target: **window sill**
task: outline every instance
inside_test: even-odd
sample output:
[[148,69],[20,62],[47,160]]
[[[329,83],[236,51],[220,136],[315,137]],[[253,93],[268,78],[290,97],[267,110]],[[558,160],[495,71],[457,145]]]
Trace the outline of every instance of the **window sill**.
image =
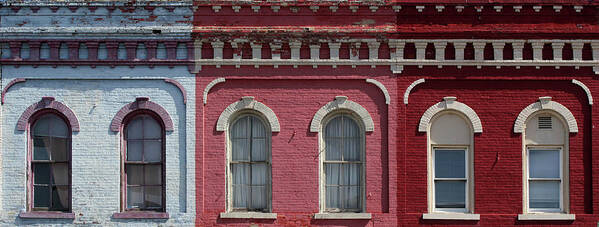
[[472,221],[476,221],[480,220],[480,214],[462,213],[426,213],[421,217],[425,220],[459,220]]
[[26,219],[74,219],[76,214],[72,213],[59,212],[47,211],[33,211],[31,212],[22,212],[19,214],[19,218]]
[[534,214],[536,213],[532,213],[528,214],[519,214],[518,216],[518,220],[521,221],[574,221],[575,219],[575,214],[552,213],[542,213]]
[[314,215],[314,219],[363,219],[372,219],[372,215],[369,213],[315,213]]
[[230,212],[226,213],[220,213],[220,218],[227,219],[277,219],[277,213],[270,213],[250,212]]
[[169,218],[169,214],[165,212],[145,211],[128,211],[124,212],[114,213],[112,217],[116,219],[167,219]]

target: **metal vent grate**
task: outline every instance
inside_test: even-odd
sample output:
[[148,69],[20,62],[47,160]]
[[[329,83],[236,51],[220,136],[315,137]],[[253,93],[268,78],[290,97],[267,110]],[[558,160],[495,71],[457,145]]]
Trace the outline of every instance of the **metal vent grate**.
[[538,116],[538,129],[552,129],[552,118],[549,116],[544,117],[540,116],[539,118]]

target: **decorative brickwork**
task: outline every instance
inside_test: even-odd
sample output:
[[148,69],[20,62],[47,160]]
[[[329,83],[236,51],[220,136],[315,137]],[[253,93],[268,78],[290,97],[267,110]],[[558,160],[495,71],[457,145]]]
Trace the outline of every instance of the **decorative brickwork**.
[[71,128],[71,132],[79,132],[79,122],[76,116],[70,108],[60,102],[56,101],[53,97],[43,97],[41,101],[30,106],[24,111],[18,121],[17,125],[17,129],[22,131],[26,130],[29,123],[29,118],[38,111],[46,109],[51,109],[56,111],[62,114],[67,120]]
[[253,110],[258,112],[262,114],[267,120],[271,128],[271,132],[280,132],[280,127],[279,120],[273,111],[269,107],[262,103],[255,100],[254,101],[254,97],[249,96],[245,96],[239,101],[233,103],[228,106],[221,114],[218,120],[216,127],[216,131],[223,131],[227,130],[230,122],[230,118],[239,111],[246,110]]
[[157,114],[161,119],[164,124],[165,131],[174,131],[173,123],[167,111],[162,107],[160,105],[150,101],[147,97],[139,97],[133,102],[128,104],[121,108],[118,112],[114,117],[110,125],[111,131],[115,132],[119,132],[122,126],[122,122],[128,114],[138,110],[149,110]]
[[418,130],[420,132],[426,132],[428,131],[431,119],[438,113],[445,110],[453,110],[457,111],[461,113],[468,118],[472,126],[474,133],[482,133],[483,131],[482,125],[480,119],[474,110],[467,105],[463,103],[456,101],[456,97],[445,97],[444,100],[428,108],[421,118]]
[[538,111],[543,110],[550,110],[554,111],[562,116],[566,122],[568,128],[570,133],[578,133],[578,127],[576,119],[569,109],[561,104],[555,101],[551,101],[552,97],[539,97],[539,101],[531,104],[522,110],[515,121],[514,126],[514,133],[521,133],[524,131],[526,122],[528,120],[529,116]]
[[320,132],[321,128],[321,121],[330,113],[334,112],[338,110],[347,110],[351,111],[359,116],[361,121],[365,128],[365,131],[370,132],[374,131],[374,123],[370,114],[366,109],[359,104],[355,102],[348,100],[346,96],[337,96],[334,100],[328,103],[322,107],[315,113],[310,125],[310,132]]

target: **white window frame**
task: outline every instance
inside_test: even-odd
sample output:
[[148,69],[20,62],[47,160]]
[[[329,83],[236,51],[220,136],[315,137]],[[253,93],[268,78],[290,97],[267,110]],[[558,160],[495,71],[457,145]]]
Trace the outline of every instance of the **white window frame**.
[[[541,146],[531,145],[526,147],[526,189],[525,193],[526,193],[525,207],[527,211],[526,213],[560,213],[564,212],[564,167],[564,152],[562,146]],[[558,178],[540,178],[530,179],[530,150],[558,150],[559,154],[560,161],[559,168],[560,177],[559,178],[560,182],[559,201],[559,208],[530,208],[530,181],[541,181],[545,180],[550,181],[556,181]]]
[[[573,221],[574,215],[570,214],[569,205],[569,136],[572,129],[571,129],[562,112],[551,109],[546,110],[542,110],[529,114],[526,120],[523,124],[522,143],[522,171],[522,176],[523,213],[521,218],[519,215],[519,220],[542,220],[538,217],[543,217],[549,215],[562,215],[556,218],[560,220],[571,220],[564,217],[569,216]],[[530,209],[529,204],[529,148],[536,149],[560,149],[560,176],[561,180],[560,193],[560,209]],[[563,127],[563,134],[564,140],[563,144],[534,144],[528,145],[526,141],[526,127],[530,120],[539,116],[551,116],[555,123],[560,123]],[[540,131],[544,131],[544,129],[539,129]]]
[[[470,166],[469,159],[470,153],[467,145],[445,145],[447,146],[439,145],[433,145],[431,151],[432,149],[431,159],[432,163],[431,166],[432,182],[431,187],[433,212],[438,213],[469,213],[470,195]],[[465,167],[465,178],[441,178],[437,179],[435,170],[435,166],[436,162],[435,157],[436,150],[447,150],[464,151]],[[435,182],[438,180],[455,181],[466,180],[465,191],[465,208],[436,208],[436,189]]]
[[[271,214],[272,210],[272,141],[272,134],[270,126],[260,114],[253,111],[244,111],[230,118],[232,119],[226,132],[226,196],[227,194],[226,203],[226,212],[221,214],[221,218],[268,218],[262,214]],[[267,209],[263,212],[251,211],[237,210],[233,209],[232,175],[231,165],[232,161],[232,150],[231,131],[231,127],[240,119],[241,119],[247,116],[252,116],[257,118],[261,121],[266,132],[266,143],[267,141],[266,151],[268,156],[267,161],[268,166],[267,171],[268,176],[267,179],[269,187],[267,187]],[[250,217],[242,216],[238,217],[234,215],[227,215],[227,213],[257,213],[255,215]],[[276,214],[274,214],[274,218],[276,218]],[[268,219],[272,218],[270,215]]]
[[[348,111],[337,111],[326,116],[322,122],[319,137],[319,187],[320,213],[333,214],[347,214],[366,213],[366,162],[367,164],[366,155],[366,143],[365,128],[359,116],[352,112]],[[324,165],[326,157],[325,129],[330,120],[340,115],[344,115],[352,119],[357,125],[360,131],[360,137],[361,149],[360,153],[361,157],[361,187],[360,196],[361,210],[358,212],[339,210],[327,210],[326,205],[326,175]],[[348,217],[351,219],[364,219],[362,218]],[[320,219],[327,219],[325,218],[317,218]]]

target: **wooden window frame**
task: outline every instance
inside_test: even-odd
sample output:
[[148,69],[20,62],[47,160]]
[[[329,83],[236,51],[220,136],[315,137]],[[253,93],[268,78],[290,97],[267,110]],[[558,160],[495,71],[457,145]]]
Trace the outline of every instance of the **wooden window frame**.
[[[27,181],[28,188],[27,199],[27,211],[31,213],[45,212],[62,213],[72,213],[72,129],[70,124],[68,118],[61,113],[53,109],[42,109],[33,114],[29,119],[29,122],[27,130],[27,176],[28,174]],[[64,210],[55,210],[39,208],[34,208],[34,178],[33,165],[36,163],[47,163],[52,164],[57,162],[49,161],[35,161],[33,157],[34,142],[33,133],[33,127],[38,121],[38,120],[47,115],[54,115],[63,121],[67,129],[68,140],[67,153],[67,161],[66,161],[68,168],[68,185],[69,189],[68,198],[68,209]],[[52,201],[52,194],[51,192],[50,201],[50,208]],[[50,187],[54,187],[52,183],[49,183]],[[53,218],[51,217],[43,217],[46,218]]]
[[[121,212],[150,212],[166,213],[166,175],[165,177],[166,169],[166,132],[164,123],[159,115],[152,111],[143,109],[141,110],[137,110],[130,113],[124,118],[121,128],[121,179]],[[162,207],[158,209],[147,209],[127,208],[127,176],[125,168],[129,164],[149,165],[156,164],[155,162],[147,163],[149,162],[138,161],[130,163],[127,160],[127,126],[132,120],[143,115],[147,115],[155,120],[160,125],[161,129],[161,180],[162,185],[161,190]],[[128,218],[127,215],[119,215],[124,218]],[[143,156],[143,149],[142,151],[142,158]]]
[[[320,141],[319,158],[320,192],[320,213],[366,213],[366,140],[365,127],[357,114],[353,112],[344,110],[340,110],[330,114],[323,119],[320,132],[319,139]],[[360,195],[359,201],[360,205],[360,209],[327,209],[326,201],[326,176],[325,163],[353,164],[357,163],[361,164],[360,183]],[[360,151],[361,161],[326,161],[326,127],[331,120],[339,116],[343,116],[352,119],[358,127],[360,138]]]
[[[447,212],[448,213],[469,213],[470,209],[469,210],[470,198],[470,171],[471,173],[470,166],[470,155],[468,145],[432,145],[431,163],[432,162],[431,166],[432,182],[431,187],[432,201],[433,211],[441,213]],[[437,150],[447,150],[464,151],[465,166],[465,174],[464,178],[437,178],[435,170],[436,162],[435,158]],[[465,190],[465,208],[436,208],[436,181],[466,181]]]
[[[226,209],[228,213],[235,212],[249,212],[268,213],[272,212],[272,137],[272,133],[270,125],[261,114],[250,111],[243,111],[230,119],[234,119],[230,123],[226,133],[226,142],[227,146],[226,153],[226,176],[227,184],[226,188],[227,196]],[[256,163],[251,161],[245,162],[232,162],[233,148],[231,134],[231,129],[237,121],[248,116],[255,117],[261,121],[265,131],[266,137],[265,139],[266,143],[266,153],[267,159],[263,162],[258,162],[267,164],[267,185],[266,187],[267,191],[266,202],[267,206],[265,210],[260,210],[238,209],[233,207],[233,179],[231,165],[237,163],[245,163],[249,164]],[[250,156],[251,154],[251,145],[250,147]]]

